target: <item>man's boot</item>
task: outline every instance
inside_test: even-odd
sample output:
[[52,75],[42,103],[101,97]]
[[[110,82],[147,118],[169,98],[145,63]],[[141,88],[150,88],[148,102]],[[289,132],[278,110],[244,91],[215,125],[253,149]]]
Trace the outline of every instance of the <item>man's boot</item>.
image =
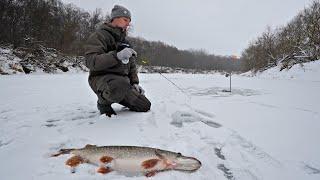
[[100,114],[104,114],[109,117],[111,117],[111,115],[117,115],[111,106],[111,104],[103,104],[97,103],[97,107],[100,112]]

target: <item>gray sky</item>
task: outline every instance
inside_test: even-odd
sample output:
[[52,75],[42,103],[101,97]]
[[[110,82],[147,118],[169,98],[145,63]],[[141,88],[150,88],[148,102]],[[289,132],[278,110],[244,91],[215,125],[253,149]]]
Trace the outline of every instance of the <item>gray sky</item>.
[[116,4],[122,5],[128,8],[132,14],[132,22],[134,29],[131,35],[142,37],[148,40],[161,41],[174,46],[180,49],[204,49],[209,53],[213,53],[217,55],[240,55],[250,42],[265,31],[267,26],[274,28],[284,25],[290,21],[300,11],[311,4],[312,0],[63,0],[63,2],[72,3],[83,9],[91,12],[97,8],[101,8],[104,13],[111,12],[112,7]]

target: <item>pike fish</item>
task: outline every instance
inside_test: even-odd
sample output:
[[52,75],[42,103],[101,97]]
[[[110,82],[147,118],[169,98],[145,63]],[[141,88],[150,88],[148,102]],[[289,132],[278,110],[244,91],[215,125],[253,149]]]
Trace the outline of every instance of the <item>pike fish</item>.
[[91,145],[87,144],[84,148],[76,149],[62,149],[57,153],[50,156],[55,157],[60,155],[67,154],[73,154],[73,156],[66,161],[66,165],[71,167],[72,172],[74,173],[77,166],[83,163],[87,163],[92,164],[98,166],[97,172],[104,174],[114,171],[129,173],[141,173],[148,177],[154,176],[158,172],[169,170],[176,170],[192,172],[197,170],[201,167],[201,163],[197,158],[184,156],[180,153],[173,152],[154,148],[147,147],[129,146],[101,146]]

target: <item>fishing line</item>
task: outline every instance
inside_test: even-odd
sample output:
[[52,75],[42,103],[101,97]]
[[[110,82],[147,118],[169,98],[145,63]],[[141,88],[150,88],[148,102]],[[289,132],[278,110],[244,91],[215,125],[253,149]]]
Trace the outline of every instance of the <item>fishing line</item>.
[[159,74],[172,84],[183,93],[190,99],[192,98],[180,87],[175,83],[169,79],[160,72],[158,72]]

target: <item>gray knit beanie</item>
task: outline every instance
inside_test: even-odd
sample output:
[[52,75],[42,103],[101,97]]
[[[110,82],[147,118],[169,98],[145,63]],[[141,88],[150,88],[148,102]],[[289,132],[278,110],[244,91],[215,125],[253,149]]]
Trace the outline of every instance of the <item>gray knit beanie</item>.
[[122,17],[126,17],[130,19],[131,21],[131,15],[130,11],[126,8],[122,6],[118,5],[115,5],[112,10],[111,15],[111,20],[113,20],[115,18]]

